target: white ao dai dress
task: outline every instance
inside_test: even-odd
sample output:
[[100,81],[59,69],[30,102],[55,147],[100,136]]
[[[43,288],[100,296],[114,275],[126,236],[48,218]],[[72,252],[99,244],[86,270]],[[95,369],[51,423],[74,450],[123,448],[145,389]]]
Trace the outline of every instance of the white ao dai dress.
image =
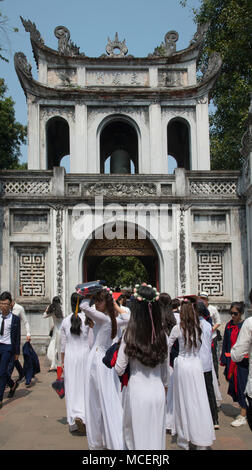
[[48,358],[51,362],[50,369],[53,369],[51,370],[57,369],[57,367],[61,365],[60,348],[60,334],[63,318],[58,318],[55,314],[51,313],[49,314],[45,311],[43,315],[43,318],[51,318],[53,322],[53,334],[48,347],[47,352],[47,356]]
[[[86,426],[88,443],[90,450],[99,450],[104,449],[119,450],[123,450],[122,421],[122,402],[118,392],[120,384],[119,379],[113,368],[109,369],[102,361],[107,349],[112,345],[111,332],[111,320],[109,316],[89,306],[89,303],[84,301],[80,306],[87,316],[95,322],[93,329],[94,338],[94,342],[88,358],[85,389]],[[117,324],[119,327],[125,325],[128,320],[124,320],[117,318]]]
[[85,325],[85,315],[82,313],[78,313],[82,323],[81,326],[81,331],[80,336],[70,333],[72,313],[63,320],[61,330],[61,352],[65,353],[64,360],[64,375],[65,397],[68,424],[73,431],[76,427],[75,422],[75,418],[80,418],[84,423],[86,422],[85,413],[84,390],[84,386],[86,378],[86,369],[89,352],[89,326]]
[[133,360],[128,358],[124,351],[125,347],[124,339],[122,339],[115,368],[118,375],[122,375],[127,366],[128,362],[130,363],[130,377],[125,393],[123,417],[123,436],[126,449],[131,450],[165,450],[165,443],[166,431],[165,427],[166,409],[166,404],[165,389],[168,385],[169,377],[169,371],[167,359],[163,364],[159,364],[154,368],[145,366],[137,360]]
[[177,441],[178,445],[185,449],[189,449],[189,442],[199,447],[207,447],[211,446],[215,437],[214,428],[206,388],[201,360],[199,354],[201,343],[197,341],[197,348],[193,347],[190,350],[187,343],[185,346],[184,336],[179,324],[173,327],[169,339],[169,351],[177,338],[179,342],[179,355],[174,361],[173,384],[173,393],[174,431],[177,435]]

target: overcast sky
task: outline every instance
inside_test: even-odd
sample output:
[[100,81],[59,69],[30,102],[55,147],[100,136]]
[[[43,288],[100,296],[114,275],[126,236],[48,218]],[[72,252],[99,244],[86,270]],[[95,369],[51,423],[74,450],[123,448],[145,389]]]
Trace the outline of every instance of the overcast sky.
[[[181,50],[188,47],[196,29],[191,8],[199,6],[200,0],[188,0],[188,7],[184,8],[180,5],[179,0],[42,0],[2,0],[0,4],[0,8],[3,15],[8,17],[8,27],[16,27],[20,30],[16,33],[9,31],[7,36],[2,32],[0,36],[0,44],[5,49],[4,55],[9,59],[9,63],[0,62],[0,77],[5,79],[8,90],[7,94],[12,97],[15,102],[15,109],[16,119],[23,124],[27,124],[27,109],[25,96],[16,74],[13,61],[15,52],[23,52],[32,66],[33,77],[37,80],[37,71],[32,52],[29,33],[26,33],[20,20],[20,16],[35,23],[46,45],[57,50],[58,42],[54,34],[55,27],[61,25],[66,26],[70,31],[72,40],[88,57],[98,57],[105,52],[108,37],[113,40],[117,31],[121,41],[125,39],[129,54],[139,57],[144,57],[153,52],[156,46],[160,45],[166,33],[171,30],[176,30],[179,35],[177,50]],[[27,148],[23,145],[21,161],[27,161]]]

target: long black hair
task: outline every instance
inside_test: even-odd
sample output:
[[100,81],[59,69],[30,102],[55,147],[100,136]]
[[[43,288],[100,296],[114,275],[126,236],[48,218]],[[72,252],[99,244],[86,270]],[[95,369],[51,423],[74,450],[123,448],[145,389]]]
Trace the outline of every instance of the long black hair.
[[185,345],[188,344],[190,349],[193,347],[197,347],[197,338],[201,342],[201,337],[202,331],[200,325],[199,315],[197,310],[191,302],[187,300],[183,300],[181,303],[180,316],[181,321],[180,324],[183,334],[185,342]]
[[75,335],[80,336],[81,330],[81,326],[82,322],[81,319],[78,314],[79,313],[81,312],[80,307],[78,307],[78,311],[76,316],[76,309],[78,298],[79,300],[79,306],[83,299],[83,296],[75,292],[71,294],[71,306],[73,314],[72,313],[71,320],[71,325],[70,332]]
[[53,296],[52,302],[49,306],[47,310],[47,314],[54,314],[58,319],[63,318],[63,315],[61,307],[61,301],[59,296],[55,296],[54,298]]
[[172,329],[176,324],[176,319],[173,313],[172,308],[172,301],[170,295],[166,293],[161,293],[159,297],[158,303],[160,308],[162,321],[162,324],[166,334],[169,336]]
[[[124,337],[126,346],[125,349],[125,353],[132,359],[136,359],[141,363],[146,366],[154,368],[158,364],[164,362],[167,356],[168,351],[166,337],[162,324],[160,307],[157,301],[151,301],[155,298],[156,294],[152,288],[147,286],[141,286],[138,291],[139,296],[140,296],[147,300],[140,301],[136,299],[132,302],[131,315]],[[152,338],[153,329],[152,324],[152,318],[155,331],[155,337]]]
[[105,300],[106,302],[105,314],[106,314],[110,317],[111,323],[111,339],[112,339],[116,336],[117,332],[117,328],[116,313],[114,308],[114,304],[112,295],[105,289],[102,290],[96,293],[94,300],[97,301],[101,301]]

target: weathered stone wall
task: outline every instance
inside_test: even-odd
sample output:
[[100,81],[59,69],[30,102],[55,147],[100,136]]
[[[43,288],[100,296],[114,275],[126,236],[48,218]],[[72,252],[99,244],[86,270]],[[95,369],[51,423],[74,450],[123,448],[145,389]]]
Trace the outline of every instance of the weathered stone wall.
[[53,172],[39,172],[33,171],[21,172],[7,171],[0,174],[1,193],[0,202],[1,211],[0,290],[10,290],[18,302],[24,306],[31,324],[32,336],[41,346],[48,344],[49,321],[42,318],[42,314],[54,295],[61,295],[64,313],[70,314],[70,296],[78,283],[83,281],[83,260],[92,235],[96,229],[99,237],[103,238],[102,227],[105,222],[109,229],[115,222],[117,231],[124,223],[137,224],[142,234],[146,230],[158,258],[160,290],[168,292],[172,297],[189,293],[194,294],[206,289],[211,295],[210,300],[219,308],[225,322],[228,318],[226,313],[232,301],[246,299],[248,280],[247,240],[245,214],[246,201],[237,194],[239,172],[188,172],[183,169],[175,169],[175,175],[128,175],[126,181],[124,175],[89,175],[65,174],[64,168],[55,167]]

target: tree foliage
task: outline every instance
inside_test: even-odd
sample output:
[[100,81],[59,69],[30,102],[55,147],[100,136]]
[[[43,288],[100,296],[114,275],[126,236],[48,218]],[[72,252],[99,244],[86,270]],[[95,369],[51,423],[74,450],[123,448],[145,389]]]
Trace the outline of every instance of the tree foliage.
[[15,120],[14,102],[11,97],[7,97],[5,96],[7,88],[3,79],[0,79],[0,170],[7,169],[23,169],[24,165],[19,165],[20,148],[21,144],[26,142],[26,132],[27,134],[26,126],[24,126]]
[[[0,170],[7,169],[27,169],[27,163],[19,164],[20,148],[21,144],[26,143],[27,128],[15,120],[14,102],[11,97],[6,97],[7,86],[2,78],[0,78]],[[2,54],[7,50],[2,45],[9,42],[8,36],[8,32],[13,31],[17,32],[19,29],[10,27],[8,22],[8,18],[0,12],[0,60],[7,62],[9,62],[7,58]]]
[[[241,139],[246,130],[252,80],[251,75],[252,69],[251,54],[252,8],[251,0],[201,0],[200,10],[194,11],[194,19],[197,24],[209,23],[209,28],[205,38],[199,65],[200,69],[206,65],[210,55],[214,50],[222,55],[223,64],[221,73],[211,93],[211,99],[215,109],[210,114],[211,169],[240,169],[243,162],[239,150],[241,146]],[[181,4],[185,5],[187,0],[181,0]]]
[[110,287],[114,287],[118,286],[125,287],[133,286],[137,283],[142,282],[148,282],[148,275],[146,270],[144,266],[138,258],[130,256],[120,257],[122,256],[112,256],[104,259],[99,266],[96,272],[96,279],[105,279],[107,283]]

